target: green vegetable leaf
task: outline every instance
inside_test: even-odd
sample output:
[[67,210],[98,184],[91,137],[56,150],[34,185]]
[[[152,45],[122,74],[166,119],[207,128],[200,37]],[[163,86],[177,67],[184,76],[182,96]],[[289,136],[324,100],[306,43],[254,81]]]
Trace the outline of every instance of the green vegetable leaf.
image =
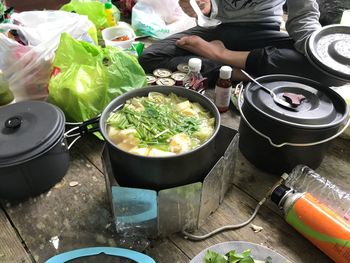
[[[241,253],[236,253],[236,251],[232,250],[225,254],[225,256],[219,254],[213,251],[208,250],[204,258],[204,263],[254,263],[254,259],[251,256],[251,252],[248,248],[247,250],[245,250]],[[271,262],[266,262],[269,263]]]
[[[227,261],[230,263],[235,263],[240,262],[238,263],[245,262],[243,263],[248,263],[251,261],[242,261],[250,258],[251,260],[252,258],[250,256],[251,251],[248,249],[246,250],[245,250],[241,253],[236,253],[236,251],[234,250],[230,251],[225,255],[227,256],[229,260]],[[253,260],[252,262],[254,262]]]
[[204,263],[227,263],[227,259],[223,256],[213,251],[208,250],[204,258]]
[[[254,261],[252,257],[248,256],[249,257],[246,257],[238,261],[240,263],[254,263]],[[229,262],[231,262],[230,260]]]

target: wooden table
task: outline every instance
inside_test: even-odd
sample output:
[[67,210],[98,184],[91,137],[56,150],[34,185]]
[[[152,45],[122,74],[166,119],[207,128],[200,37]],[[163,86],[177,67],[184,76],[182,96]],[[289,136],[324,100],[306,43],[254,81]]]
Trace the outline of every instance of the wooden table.
[[[0,211],[0,262],[43,262],[56,254],[75,249],[92,246],[115,246],[131,248],[148,254],[158,262],[170,263],[181,262],[187,262],[202,250],[212,245],[226,241],[238,240],[252,242],[266,246],[277,251],[293,262],[317,263],[331,262],[326,256],[285,222],[280,212],[271,202],[266,203],[259,212],[253,223],[264,228],[261,232],[255,233],[249,225],[238,230],[221,233],[201,242],[194,242],[184,239],[181,234],[174,234],[166,238],[155,240],[125,238],[117,235],[112,221],[101,161],[101,152],[103,148],[103,143],[93,136],[88,136],[77,143],[71,151],[71,161],[69,170],[63,180],[49,191],[35,198],[16,204],[3,200]],[[260,172],[239,153],[234,174],[234,183],[217,211],[209,217],[206,224],[195,233],[203,234],[222,225],[239,223],[250,217],[257,203],[277,180],[277,176]],[[322,164],[317,171],[346,190],[350,192],[350,182],[348,178],[350,174],[350,142],[342,139],[335,139],[332,143]],[[238,129],[239,121],[239,113],[232,107],[228,112],[222,115],[222,123],[227,127]],[[78,262],[103,262],[96,259],[92,260],[84,260]],[[75,180],[79,185],[73,187],[68,184]],[[54,240],[56,237],[56,249]]]

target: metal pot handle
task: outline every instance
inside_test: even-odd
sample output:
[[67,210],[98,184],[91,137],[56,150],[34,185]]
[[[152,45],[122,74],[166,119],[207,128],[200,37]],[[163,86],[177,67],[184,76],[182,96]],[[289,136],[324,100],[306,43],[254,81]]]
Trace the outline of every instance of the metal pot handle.
[[[83,122],[77,123],[75,123],[79,126],[76,126],[64,133],[64,137],[66,138],[75,137],[72,142],[68,145],[68,150],[73,146],[75,142],[85,135],[89,133],[100,131],[98,123],[99,123],[100,118],[101,114],[96,117]],[[72,124],[74,123],[70,123],[68,124]],[[74,132],[75,130],[75,133],[71,133]]]
[[298,143],[284,142],[280,144],[275,144],[270,137],[259,131],[248,121],[243,112],[241,106],[242,108],[242,102],[243,98],[242,96],[243,86],[242,84],[239,88],[238,105],[238,109],[243,119],[248,125],[252,130],[264,138],[267,139],[272,146],[278,148],[282,147],[286,145],[293,146],[301,147],[312,146],[324,143],[329,141],[332,140],[337,137],[342,133],[349,127],[350,123],[350,115],[344,127],[334,135],[328,138],[324,139],[323,140],[309,143]]

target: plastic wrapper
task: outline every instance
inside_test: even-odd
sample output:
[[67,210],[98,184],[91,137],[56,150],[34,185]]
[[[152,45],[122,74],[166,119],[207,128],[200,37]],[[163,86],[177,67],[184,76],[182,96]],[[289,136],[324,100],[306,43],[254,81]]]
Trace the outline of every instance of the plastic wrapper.
[[111,100],[120,95],[132,89],[146,86],[146,77],[142,68],[135,57],[130,55],[118,48],[111,47],[101,48],[82,41],[75,40],[67,34],[62,34],[61,41],[56,53],[53,65],[54,66],[49,84],[49,100],[61,108],[64,112],[68,120],[78,122],[87,120],[99,115]]
[[61,33],[65,32],[76,38],[91,42],[96,41],[96,30],[93,24],[87,18],[87,17],[61,11],[31,11],[17,14],[13,14],[12,19],[17,24],[0,24],[0,30],[15,32],[18,42],[4,34],[0,34],[0,68],[3,72],[4,78],[8,83],[9,87],[14,94],[16,101],[35,99],[47,99],[47,87],[50,76],[52,61],[59,42]]
[[[63,5],[60,9],[69,12],[74,12],[81,15],[86,15],[92,23],[96,26],[99,39],[102,39],[101,32],[105,28],[109,27],[106,14],[104,5],[101,1],[91,0],[71,0],[70,3]],[[120,20],[120,13],[118,9],[113,4],[113,13],[116,14],[115,20],[118,21]]]

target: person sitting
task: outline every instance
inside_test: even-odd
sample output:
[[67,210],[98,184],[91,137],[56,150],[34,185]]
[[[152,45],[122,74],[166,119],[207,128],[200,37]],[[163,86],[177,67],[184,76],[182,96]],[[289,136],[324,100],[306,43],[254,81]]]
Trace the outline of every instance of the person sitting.
[[337,81],[319,71],[311,65],[304,54],[306,42],[312,33],[322,27],[319,21],[320,14],[316,0],[287,0],[288,11],[288,18],[286,24],[287,33],[280,30],[283,14],[283,6],[286,0],[197,0],[204,15],[221,20],[222,24],[214,28],[204,28],[197,26],[185,31],[172,35],[165,39],[158,40],[149,47],[145,49],[139,61],[145,71],[149,73],[158,68],[167,68],[174,71],[180,63],[187,63],[190,58],[195,57],[202,59],[202,76],[208,77],[210,86],[217,80],[219,68],[223,65],[230,65],[233,69],[232,80],[247,80],[239,69],[243,69],[255,77],[272,74],[286,74],[304,77],[318,81],[328,85],[337,85]]

